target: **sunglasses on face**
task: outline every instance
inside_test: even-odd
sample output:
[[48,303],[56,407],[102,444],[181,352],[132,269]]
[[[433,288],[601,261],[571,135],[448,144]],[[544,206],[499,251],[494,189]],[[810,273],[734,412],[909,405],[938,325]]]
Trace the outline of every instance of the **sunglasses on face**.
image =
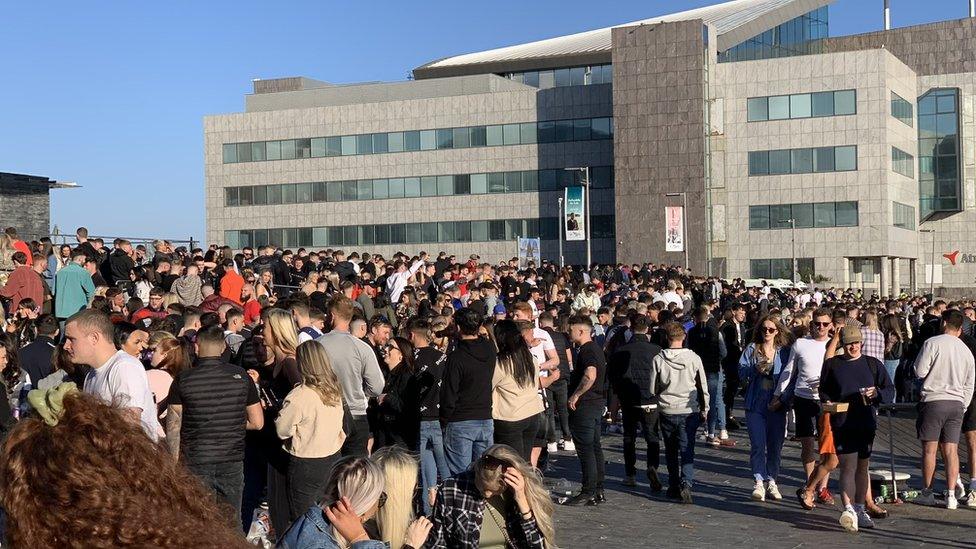
[[765,332],[765,333],[770,334],[776,333],[778,330],[777,328],[769,327],[765,327],[763,328]]
[[831,322],[813,322],[814,325],[820,327],[829,327],[831,324]]

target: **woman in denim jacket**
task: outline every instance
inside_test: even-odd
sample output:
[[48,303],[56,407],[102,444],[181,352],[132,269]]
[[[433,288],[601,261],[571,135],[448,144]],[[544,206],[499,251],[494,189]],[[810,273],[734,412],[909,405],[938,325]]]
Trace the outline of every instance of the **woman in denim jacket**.
[[750,463],[755,482],[752,499],[764,502],[767,498],[778,501],[783,498],[775,482],[779,472],[787,421],[786,409],[780,403],[772,404],[773,394],[786,360],[783,351],[788,340],[785,329],[780,322],[778,316],[764,316],[757,325],[751,342],[743,352],[739,362],[739,375],[742,384],[747,385],[745,393],[745,405],[747,425],[751,445]]

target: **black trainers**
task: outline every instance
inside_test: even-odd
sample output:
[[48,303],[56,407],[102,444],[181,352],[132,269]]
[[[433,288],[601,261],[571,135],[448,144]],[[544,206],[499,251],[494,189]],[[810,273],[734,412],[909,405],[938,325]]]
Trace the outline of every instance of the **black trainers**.
[[668,488],[665,496],[669,499],[681,499],[681,492],[679,488]]
[[582,492],[567,500],[563,505],[576,506],[582,505],[591,506],[596,505],[597,503],[595,494],[586,492]]
[[726,426],[726,430],[731,431],[737,431],[742,427],[739,421],[735,418],[730,416],[727,421]]
[[647,469],[647,476],[650,486],[652,492],[660,492],[663,487],[658,475],[656,469]]
[[598,504],[602,504],[607,502],[607,498],[606,498],[604,490],[600,489],[602,490],[598,490],[595,496],[594,501]]
[[690,486],[686,484],[682,484],[680,491],[680,497],[683,504],[692,504],[693,500]]

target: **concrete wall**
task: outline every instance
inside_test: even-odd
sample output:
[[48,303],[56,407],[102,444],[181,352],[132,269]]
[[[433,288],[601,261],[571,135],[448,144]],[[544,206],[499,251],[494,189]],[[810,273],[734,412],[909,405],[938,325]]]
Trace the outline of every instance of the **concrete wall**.
[[705,272],[704,118],[703,70],[705,47],[702,20],[618,28],[612,30],[613,53],[616,202],[616,233],[618,260],[624,262],[663,261],[676,264],[685,264],[685,252],[665,253],[665,205],[682,206],[681,197],[665,197],[667,193],[687,192],[687,200],[685,244],[689,251],[690,266],[696,272]]
[[4,227],[13,227],[17,229],[19,237],[24,240],[33,240],[50,234],[50,207],[49,190],[46,185],[24,184],[9,182],[0,182],[0,224]]

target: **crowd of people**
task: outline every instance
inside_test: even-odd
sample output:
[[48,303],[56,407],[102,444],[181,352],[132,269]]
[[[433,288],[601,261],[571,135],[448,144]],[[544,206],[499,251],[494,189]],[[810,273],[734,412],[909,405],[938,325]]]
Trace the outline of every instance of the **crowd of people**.
[[[803,508],[835,504],[828,479],[839,468],[840,525],[853,532],[888,514],[871,496],[868,470],[881,402],[917,402],[923,490],[917,501],[936,504],[935,471],[939,452],[945,462],[949,509],[976,504],[976,409],[974,405],[976,301],[947,302],[906,295],[885,299],[851,290],[749,288],[741,281],[698,276],[680,267],[651,264],[571,268],[549,263],[519,265],[518,258],[492,265],[473,254],[462,262],[447,253],[384,256],[338,250],[190,249],[159,240],[146,247],[118,238],[109,246],[80,227],[73,245],[21,241],[12,227],[0,237],[0,299],[5,311],[0,341],[0,425],[0,507],[6,515],[5,538],[15,545],[244,546],[244,534],[268,510],[267,539],[285,547],[556,547],[552,498],[543,481],[553,455],[577,454],[582,489],[563,503],[596,507],[607,501],[603,439],[609,431],[622,433],[626,486],[637,486],[637,436],[646,441],[646,477],[650,490],[687,504],[693,503],[695,444],[733,445],[729,430],[746,429],[750,443],[751,497],[756,501],[782,500],[778,479],[784,442],[791,431],[799,442],[806,483],[795,492]],[[969,444],[969,491],[959,475],[958,443]],[[667,486],[658,471],[663,443]]]

